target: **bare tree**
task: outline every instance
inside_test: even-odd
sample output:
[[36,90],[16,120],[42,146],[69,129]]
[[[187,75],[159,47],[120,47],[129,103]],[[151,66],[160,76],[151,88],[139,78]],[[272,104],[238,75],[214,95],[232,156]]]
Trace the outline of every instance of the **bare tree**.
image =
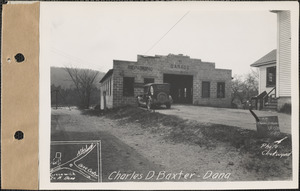
[[240,107],[238,106],[241,105],[245,106],[245,105],[251,98],[252,97],[257,95],[258,93],[258,72],[254,70],[250,70],[252,71],[244,76],[239,76],[235,75],[233,80],[232,83],[231,89],[232,93],[232,105],[236,107]]
[[232,101],[232,103],[236,100],[240,102],[244,101],[243,100],[243,94],[242,96],[243,88],[243,79],[242,81],[241,76],[235,75],[233,78],[231,85],[232,97],[231,103]]
[[247,74],[245,79],[244,84],[245,87],[244,87],[246,95],[245,96],[248,101],[251,97],[252,97],[257,95],[258,93],[258,72],[254,70],[251,70],[251,72]]
[[78,105],[81,107],[88,109],[90,105],[90,99],[92,91],[94,88],[94,82],[99,72],[94,71],[89,69],[83,69],[64,67],[65,71],[68,72],[69,75],[75,86],[75,88],[81,101],[82,102]]

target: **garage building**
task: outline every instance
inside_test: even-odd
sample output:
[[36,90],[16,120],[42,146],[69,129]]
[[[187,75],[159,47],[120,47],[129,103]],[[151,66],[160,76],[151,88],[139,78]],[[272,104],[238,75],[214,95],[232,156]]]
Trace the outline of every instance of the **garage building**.
[[178,55],[170,54],[166,56],[157,55],[155,56],[149,56],[137,55],[137,61],[131,61],[113,60],[113,69],[109,70],[101,80],[100,82],[101,100],[101,108],[113,108],[126,105],[136,105],[137,103],[136,96],[143,94],[143,85],[149,83],[170,83],[170,93],[175,103],[201,105],[221,107],[231,107],[231,89],[232,71],[227,69],[215,69],[215,63],[209,62],[203,62],[199,59],[195,59],[181,54]]

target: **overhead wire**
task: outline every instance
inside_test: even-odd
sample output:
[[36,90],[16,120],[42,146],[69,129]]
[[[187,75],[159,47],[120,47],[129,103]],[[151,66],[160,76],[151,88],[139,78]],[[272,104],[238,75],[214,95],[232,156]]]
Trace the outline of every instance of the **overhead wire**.
[[169,32],[183,19],[190,11],[187,11],[173,26],[158,40],[155,44],[151,46],[152,47],[148,49],[145,53],[146,54],[156,46]]

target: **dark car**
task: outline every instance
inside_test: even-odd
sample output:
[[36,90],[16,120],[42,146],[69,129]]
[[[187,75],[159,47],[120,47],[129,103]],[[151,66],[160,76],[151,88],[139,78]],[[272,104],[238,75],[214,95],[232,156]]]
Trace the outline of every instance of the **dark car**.
[[149,109],[151,109],[157,106],[166,105],[166,108],[171,108],[171,105],[173,101],[171,96],[170,93],[170,84],[166,83],[160,83],[162,84],[154,83],[150,83],[145,85],[144,86],[144,94],[142,95],[137,96],[138,107],[139,106],[145,106]]

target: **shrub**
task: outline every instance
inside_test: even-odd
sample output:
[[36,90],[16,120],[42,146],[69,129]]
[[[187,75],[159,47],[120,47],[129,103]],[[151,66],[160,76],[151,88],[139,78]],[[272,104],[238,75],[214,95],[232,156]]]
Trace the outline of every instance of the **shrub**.
[[279,112],[290,114],[291,114],[291,104],[290,103],[286,103],[280,108]]

